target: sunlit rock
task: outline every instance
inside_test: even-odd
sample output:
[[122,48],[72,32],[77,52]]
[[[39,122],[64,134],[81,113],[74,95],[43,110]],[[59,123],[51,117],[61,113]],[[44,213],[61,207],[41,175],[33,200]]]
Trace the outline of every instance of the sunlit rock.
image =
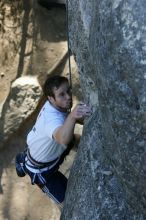
[[0,141],[1,139],[0,147],[6,139],[18,129],[22,122],[32,114],[38,103],[41,93],[41,88],[38,82],[36,77],[25,76],[19,78],[13,82],[10,93],[3,107],[0,123]]
[[114,0],[116,1],[80,0],[69,1],[69,25],[71,49],[76,58],[79,70],[82,90],[86,101],[93,107],[93,115],[86,120],[82,138],[78,152],[70,175],[66,197],[65,206],[60,220],[96,220],[110,219],[113,220],[142,220],[146,219],[146,76],[146,17],[146,1],[142,0],[138,1],[134,0],[127,1]]

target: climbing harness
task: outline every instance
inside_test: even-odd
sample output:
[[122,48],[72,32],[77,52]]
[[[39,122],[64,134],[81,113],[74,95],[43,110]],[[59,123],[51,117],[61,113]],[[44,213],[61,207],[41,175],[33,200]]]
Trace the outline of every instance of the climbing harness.
[[[23,151],[18,153],[15,158],[15,162],[16,172],[19,177],[24,177],[26,174],[26,165],[31,168],[36,169],[40,169],[47,168],[47,166],[50,170],[51,169],[56,165],[60,158],[58,157],[52,161],[46,162],[39,162],[34,159],[30,154],[29,148],[28,147]],[[27,162],[29,161],[32,165],[31,165]]]
[[27,158],[31,163],[33,165],[33,169],[34,167],[38,168],[36,169],[43,168],[47,167],[52,166],[50,167],[55,166],[56,162],[60,161],[59,160],[59,157],[58,157],[52,161],[46,162],[39,162],[37,161],[33,158],[32,157],[30,153],[29,148],[28,148],[26,153],[27,157]]

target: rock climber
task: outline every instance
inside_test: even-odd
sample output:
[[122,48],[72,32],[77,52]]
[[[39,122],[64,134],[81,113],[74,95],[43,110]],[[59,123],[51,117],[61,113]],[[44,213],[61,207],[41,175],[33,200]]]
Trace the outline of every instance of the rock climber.
[[46,97],[46,101],[39,113],[36,121],[30,132],[28,133],[27,140],[27,155],[25,159],[25,165],[27,174],[30,176],[32,184],[38,185],[42,190],[44,192],[58,204],[60,205],[63,203],[67,186],[67,179],[59,170],[59,166],[63,163],[64,159],[69,152],[73,145],[79,141],[79,136],[75,135],[74,132],[75,124],[82,121],[87,116],[91,115],[91,108],[83,103],[78,104],[70,111],[72,104],[72,98],[70,86],[67,78],[62,76],[56,75],[57,76],[50,77],[45,81],[43,89],[44,94]]

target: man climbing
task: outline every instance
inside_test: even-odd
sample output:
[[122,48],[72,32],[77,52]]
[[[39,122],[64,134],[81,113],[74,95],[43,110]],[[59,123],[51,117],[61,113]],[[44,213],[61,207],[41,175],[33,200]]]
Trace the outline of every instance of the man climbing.
[[90,107],[82,103],[80,103],[74,107],[70,113],[69,111],[72,106],[72,101],[70,88],[69,83],[67,78],[60,76],[54,76],[47,79],[44,85],[43,90],[47,100],[43,106],[32,129],[29,133],[27,137],[27,143],[28,147],[27,154],[25,161],[26,172],[30,176],[32,184],[38,185],[42,190],[44,192],[58,204],[60,204],[64,201],[65,193],[67,185],[67,178],[58,170],[60,165],[63,161],[65,157],[69,152],[76,140],[76,136],[74,135],[74,131],[75,125],[79,119],[80,121],[86,116],[90,115],[91,111]]

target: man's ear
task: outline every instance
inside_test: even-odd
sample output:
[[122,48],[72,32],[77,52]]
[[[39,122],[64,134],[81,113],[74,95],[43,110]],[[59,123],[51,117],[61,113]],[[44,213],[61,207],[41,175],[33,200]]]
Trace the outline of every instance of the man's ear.
[[48,96],[48,101],[49,99],[50,103],[54,103],[54,97],[50,96]]

